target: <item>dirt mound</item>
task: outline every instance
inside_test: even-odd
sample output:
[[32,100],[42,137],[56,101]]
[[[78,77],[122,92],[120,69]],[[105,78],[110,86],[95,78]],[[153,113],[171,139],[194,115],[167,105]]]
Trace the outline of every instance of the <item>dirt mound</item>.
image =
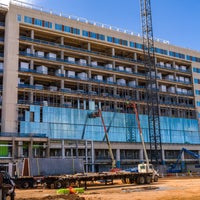
[[68,194],[66,195],[57,195],[53,196],[49,195],[45,197],[37,198],[29,198],[31,197],[27,198],[16,198],[16,200],[85,200],[85,198],[83,197],[79,197],[78,195],[74,194]]

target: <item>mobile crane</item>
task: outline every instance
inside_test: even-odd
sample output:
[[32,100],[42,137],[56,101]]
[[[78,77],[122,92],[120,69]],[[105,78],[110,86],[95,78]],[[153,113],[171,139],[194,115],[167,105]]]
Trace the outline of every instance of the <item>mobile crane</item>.
[[192,158],[200,160],[198,159],[200,159],[200,155],[185,148],[183,148],[181,149],[175,164],[171,165],[169,169],[168,168],[167,173],[178,173],[182,172],[186,170],[184,163],[185,162],[181,162],[181,164],[180,168],[179,165],[180,163],[179,163],[182,158],[183,153],[185,153],[191,156]]
[[103,118],[102,113],[100,109],[98,109],[98,111],[91,113],[88,115],[89,118],[93,118],[100,117],[103,125],[105,136],[104,136],[106,140],[108,146],[109,152],[112,162],[112,167],[111,171],[117,171],[118,169],[116,167],[116,163],[112,149],[111,144],[108,137],[108,132]]

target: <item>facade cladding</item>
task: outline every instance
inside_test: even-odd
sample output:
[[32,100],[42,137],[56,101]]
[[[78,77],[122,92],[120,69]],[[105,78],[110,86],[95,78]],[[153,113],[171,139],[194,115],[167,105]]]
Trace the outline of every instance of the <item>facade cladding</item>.
[[[13,1],[8,7],[1,4],[0,11],[0,65],[1,79],[0,77],[2,103],[1,122],[2,139],[0,147],[0,155],[5,160],[0,163],[11,163],[22,157],[79,157],[84,159],[86,171],[99,171],[107,169],[111,165],[108,148],[105,140],[103,127],[100,118],[88,118],[88,113],[100,108],[106,125],[109,129],[109,137],[118,166],[122,168],[129,167],[143,160],[143,151],[134,112],[127,107],[127,102],[133,101],[137,104],[141,125],[148,152],[149,144],[147,112],[145,100],[145,72],[143,59],[142,38],[130,32],[91,22],[77,18],[61,16],[43,11],[36,7],[30,8],[30,4]],[[170,45],[167,41],[159,41],[155,40],[156,73],[152,71],[152,76],[157,75],[159,92],[161,137],[163,146],[163,158],[166,165],[176,160],[182,147],[187,148],[199,154],[200,137],[199,133],[200,93],[200,53],[195,51]],[[187,165],[194,170],[196,161],[185,155]]]

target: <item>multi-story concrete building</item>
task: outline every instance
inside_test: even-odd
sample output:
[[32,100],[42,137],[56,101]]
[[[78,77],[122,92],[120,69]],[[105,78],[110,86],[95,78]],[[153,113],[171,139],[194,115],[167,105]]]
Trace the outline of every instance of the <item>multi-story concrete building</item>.
[[[79,157],[84,158],[86,171],[107,170],[111,165],[108,148],[104,136],[104,131],[100,118],[88,118],[88,113],[98,108],[102,110],[105,123],[109,130],[109,137],[118,166],[125,168],[132,166],[143,160],[143,151],[134,114],[126,106],[126,101],[134,101],[137,105],[144,136],[148,151],[149,144],[146,103],[145,102],[145,71],[143,61],[142,38],[130,32],[78,18],[63,16],[43,11],[39,8],[15,1],[8,6],[0,4],[0,64],[1,110],[0,163],[7,166],[24,157],[60,157],[64,158]],[[160,118],[162,141],[162,154],[166,165],[175,162],[182,146],[200,154],[199,120],[200,106],[200,52],[171,45],[166,41],[155,41],[156,72],[158,80],[160,111]],[[184,155],[188,165],[193,171],[198,161]]]

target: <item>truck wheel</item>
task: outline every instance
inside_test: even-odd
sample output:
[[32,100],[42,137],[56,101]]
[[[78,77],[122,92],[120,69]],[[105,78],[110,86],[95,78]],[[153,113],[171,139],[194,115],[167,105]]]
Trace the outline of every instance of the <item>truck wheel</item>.
[[126,178],[122,178],[121,180],[123,184],[126,184]]
[[61,189],[62,187],[62,181],[60,180],[58,180],[54,182],[54,188],[57,189]]
[[156,174],[154,177],[154,182],[158,182],[158,176]]
[[14,200],[15,198],[15,193],[14,192],[10,194],[10,200]]
[[22,181],[21,188],[26,189],[28,189],[30,187],[30,183],[28,181],[24,181],[23,183]]
[[137,184],[145,184],[145,180],[144,176],[139,176],[137,179]]
[[152,177],[148,176],[146,178],[146,183],[149,184],[151,183],[151,178]]

